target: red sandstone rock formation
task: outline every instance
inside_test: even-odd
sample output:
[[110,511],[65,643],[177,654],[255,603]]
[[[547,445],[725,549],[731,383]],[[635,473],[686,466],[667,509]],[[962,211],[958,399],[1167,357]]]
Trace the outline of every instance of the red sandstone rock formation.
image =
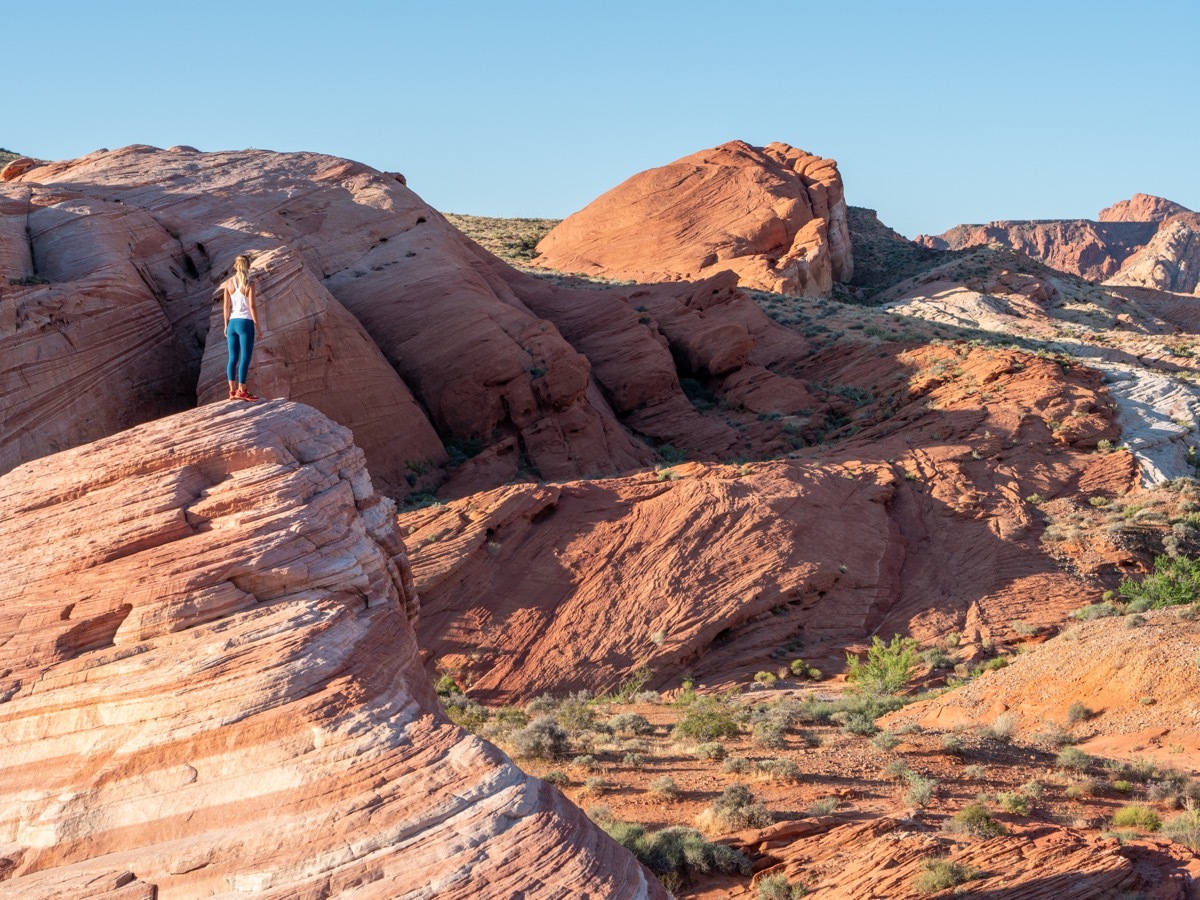
[[1146,194],[1136,194],[1130,200],[1122,201],[1100,212],[1099,221],[1071,220],[993,222],[987,225],[960,225],[939,236],[920,235],[915,241],[922,246],[940,250],[955,250],[997,244],[1015,249],[1064,272],[1078,275],[1093,281],[1193,294],[1200,282],[1200,216],[1171,201]]
[[1156,221],[1161,222],[1180,213],[1191,212],[1186,207],[1161,197],[1136,192],[1132,198],[1114,204],[1102,210],[1097,217],[1100,222],[1141,222]]
[[[1057,363],[993,351],[913,350],[889,358],[867,348],[852,354],[841,348],[811,356],[796,366],[798,378],[818,372],[859,400],[830,408],[845,419],[836,448],[805,458],[725,467],[686,464],[663,473],[560,485],[516,485],[400,516],[413,548],[414,572],[424,603],[421,646],[486,700],[501,701],[549,690],[610,688],[640,665],[650,665],[662,687],[686,670],[709,684],[736,682],[777,664],[772,654],[798,639],[806,657],[844,662],[843,647],[871,633],[911,633],[926,640],[952,630],[982,642],[1017,619],[1051,623],[1099,589],[1087,579],[1065,573],[1039,547],[1040,519],[1024,497],[1080,490],[1123,490],[1137,479],[1129,454],[1092,455],[1097,440],[1117,435],[1098,375],[1078,367],[1065,374]],[[782,418],[798,431],[809,427],[802,415]],[[888,460],[912,459],[901,468]]]
[[1105,223],[1079,221],[1004,221],[981,225],[959,225],[937,237],[922,235],[914,239],[922,246],[940,250],[958,250],[994,244],[1012,248],[1044,262],[1051,267],[1095,281],[1104,281],[1117,273],[1126,259],[1149,241],[1158,227],[1156,223],[1115,220]]
[[1196,698],[1200,692],[1200,674],[1195,661],[1200,645],[1200,637],[1193,623],[1178,618],[1174,611],[1148,612],[1146,626],[1130,628],[1121,617],[1082,623],[1014,658],[1011,665],[935,699],[910,706],[892,716],[893,722],[914,721],[943,730],[966,725],[987,725],[1006,714],[1021,739],[1028,740],[1055,725],[1069,726],[1068,708],[1079,702],[1093,712],[1080,736],[1083,749],[1109,758],[1154,755],[1160,763],[1200,772],[1200,723],[1196,715]]
[[1151,240],[1128,259],[1117,274],[1110,280],[1111,284],[1153,288],[1158,290],[1189,294],[1200,294],[1200,213],[1185,212],[1166,219]]
[[828,296],[834,281],[848,281],[854,272],[841,178],[834,161],[817,157],[779,142],[758,149],[738,140],[682,158],[665,166],[637,174],[562,222],[539,245],[534,264],[554,269],[646,283],[703,278],[724,270],[736,271],[741,286],[802,296]]
[[350,434],[307,407],[285,403],[209,405],[23,466],[0,480],[0,844],[0,896],[30,898],[140,898],[253,892],[265,897],[527,896],[665,897],[656,881],[555,790],[522,774],[497,750],[445,721],[419,662],[413,628],[418,606],[390,502],[376,494]]
[[[787,449],[780,427],[756,417],[814,406],[803,384],[776,370],[808,351],[805,339],[768,319],[727,273],[701,282],[614,290],[569,290],[515,271],[461,235],[396,178],[358,164],[316,154],[216,153],[135,146],[35,168],[0,186],[0,350],[0,471],[41,455],[102,437],[125,427],[226,395],[218,288],[236,252],[257,253],[265,334],[257,344],[251,385],[268,397],[304,400],[353,430],[381,489],[395,497],[438,484],[448,455],[442,444],[486,450],[457,476],[454,491],[496,486],[531,468],[552,480],[613,473],[648,465],[655,456],[641,439],[723,459]],[[683,391],[683,379],[702,380],[728,407],[718,412],[699,408]],[[813,203],[833,203],[833,188],[811,187]]]
[[1061,825],[1012,823],[1009,834],[987,840],[934,833],[914,822],[887,816],[864,822],[831,817],[787,822],[763,830],[738,834],[730,843],[755,859],[755,883],[773,875],[783,875],[791,883],[803,883],[809,889],[805,896],[825,900],[867,900],[880,897],[915,900],[931,895],[914,887],[925,860],[947,858],[977,873],[976,877],[959,890],[973,896],[1012,900],[1039,900],[1046,897],[1080,900],[1131,893],[1152,900],[1193,900],[1192,882],[1200,869],[1200,863],[1186,848],[1153,838],[1125,848],[1114,838],[1098,838]]

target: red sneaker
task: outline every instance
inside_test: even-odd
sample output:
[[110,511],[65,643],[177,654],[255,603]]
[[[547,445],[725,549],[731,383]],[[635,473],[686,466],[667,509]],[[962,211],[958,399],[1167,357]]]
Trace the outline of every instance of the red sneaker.
[[235,394],[236,398],[245,401],[256,401],[260,399],[259,397],[253,395],[247,391],[238,389]]

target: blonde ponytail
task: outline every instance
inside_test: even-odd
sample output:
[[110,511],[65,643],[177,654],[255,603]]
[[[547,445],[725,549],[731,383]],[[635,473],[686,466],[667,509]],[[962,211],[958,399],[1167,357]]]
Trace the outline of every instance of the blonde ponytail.
[[247,256],[243,255],[239,255],[234,262],[234,281],[236,286],[245,291],[248,284],[248,277],[250,266],[250,262]]

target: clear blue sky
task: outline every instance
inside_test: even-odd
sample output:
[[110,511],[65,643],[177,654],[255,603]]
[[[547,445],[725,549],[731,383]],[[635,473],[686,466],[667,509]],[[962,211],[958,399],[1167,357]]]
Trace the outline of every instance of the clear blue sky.
[[1198,0],[941,2],[731,2],[426,0],[422,2],[81,2],[61,0],[49,6],[21,2],[4,11],[6,81],[0,93],[0,146],[45,158],[65,158],[132,143],[193,145],[203,150],[255,147],[328,152],[403,173],[420,196],[444,211],[507,216],[565,216],[637,171],[737,137],[756,144],[781,140],[839,161],[850,203],[877,209],[883,220],[908,236],[999,218],[1093,217],[1102,207],[1139,191],[1160,194],[1200,210],[1197,40],[1200,33]]

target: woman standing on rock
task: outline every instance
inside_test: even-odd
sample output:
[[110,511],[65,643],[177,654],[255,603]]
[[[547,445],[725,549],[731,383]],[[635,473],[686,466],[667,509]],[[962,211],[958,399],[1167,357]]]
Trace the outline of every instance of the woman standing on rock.
[[250,361],[253,350],[258,323],[255,304],[256,296],[255,286],[249,279],[250,260],[246,255],[239,255],[234,261],[234,275],[224,283],[223,300],[225,329],[228,345],[227,377],[231,399],[253,401],[260,399],[248,392],[246,385]]

